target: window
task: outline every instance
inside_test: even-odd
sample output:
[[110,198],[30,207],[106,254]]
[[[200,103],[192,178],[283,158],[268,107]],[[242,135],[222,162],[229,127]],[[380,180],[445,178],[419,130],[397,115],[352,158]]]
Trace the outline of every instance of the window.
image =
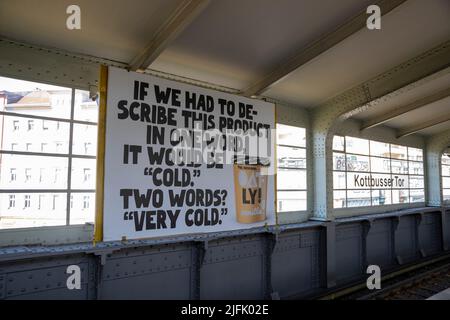
[[[73,134],[76,139],[74,139],[72,147],[73,154],[83,156],[87,155],[91,156],[95,156],[97,147],[96,141],[91,139],[92,136],[96,135],[96,126],[86,125],[74,124],[73,130]],[[86,126],[88,128],[86,131]]]
[[[70,153],[71,137],[79,138],[74,132],[77,127],[89,126],[89,132],[82,136],[81,148],[89,142],[95,150],[96,142],[97,118],[98,108],[97,103],[89,99],[89,92],[76,89],[53,86],[44,84],[0,77],[0,91],[5,92],[6,97],[5,102],[0,102],[4,124],[0,149],[1,160],[0,165],[0,229],[75,224],[81,224],[94,221],[94,208],[90,204],[88,209],[83,210],[83,196],[93,197],[95,193],[95,183],[91,177],[95,176],[95,153],[84,154],[83,150]],[[87,177],[92,183],[80,183]],[[28,130],[18,130],[21,123]],[[20,205],[12,206],[16,200],[20,200]],[[37,127],[42,134],[33,134]],[[78,161],[83,161],[83,166],[78,166]],[[89,168],[85,175],[82,168]],[[74,167],[79,168],[74,171],[70,169]],[[93,164],[85,165],[90,160]],[[34,179],[33,174],[40,175]]]
[[31,131],[34,127],[34,120],[28,120],[28,131]]
[[442,185],[443,201],[446,202],[450,202],[450,152],[443,154],[441,160],[441,165]]
[[56,210],[58,206],[58,195],[53,195],[52,200],[52,210]]
[[16,169],[15,168],[11,168],[10,171],[10,182],[18,180],[17,179]]
[[39,170],[40,174],[39,178],[39,182],[43,182],[44,181],[45,173],[45,168],[40,168]]
[[89,195],[85,195],[84,197],[83,195],[83,208],[84,210],[89,209],[90,201],[90,197]]
[[45,195],[40,194],[38,197],[38,207],[39,211],[41,209],[43,209],[44,201],[44,199]]
[[57,183],[59,179],[61,170],[60,168],[54,168],[54,182]]
[[15,206],[15,195],[9,195],[9,205],[8,209],[16,207]]
[[24,208],[29,208],[31,205],[31,195],[25,195],[24,198]]
[[277,212],[303,211],[307,209],[307,199],[306,148],[306,133],[305,129],[281,124],[277,124],[277,144],[276,148],[277,160]]
[[55,142],[55,152],[59,153],[59,152],[63,151],[61,150],[63,145],[61,142],[60,142]]
[[29,182],[31,179],[31,170],[33,169],[29,168],[26,168],[25,171],[25,182]]
[[425,202],[423,158],[423,151],[420,149],[352,137],[335,136],[333,140],[333,208],[360,207],[398,204],[419,203]]
[[84,150],[85,154],[89,154],[90,153],[91,143],[88,142],[84,144]]
[[[71,187],[74,189],[86,189],[95,188],[95,179],[93,179],[93,175],[96,171],[96,162],[91,159],[73,159],[72,164],[72,174],[73,178],[71,182]],[[80,197],[80,201],[82,200]]]
[[88,182],[91,178],[91,173],[89,172],[91,172],[90,168],[84,168],[84,177],[83,182]]

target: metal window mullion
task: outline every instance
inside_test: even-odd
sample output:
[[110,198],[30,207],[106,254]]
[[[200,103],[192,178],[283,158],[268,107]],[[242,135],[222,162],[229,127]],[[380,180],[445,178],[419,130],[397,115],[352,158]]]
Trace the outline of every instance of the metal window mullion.
[[53,121],[57,121],[66,123],[70,123],[72,122],[76,124],[89,125],[97,126],[99,124],[96,122],[81,120],[76,120],[72,118],[68,119],[64,118],[50,117],[36,115],[30,114],[25,114],[13,112],[4,111],[0,111],[0,115],[6,116],[17,117],[32,119],[44,120]]
[[52,153],[34,152],[24,151],[4,150],[0,150],[0,154],[18,155],[29,156],[37,156],[52,157],[67,158],[68,156],[68,154],[61,153],[63,154],[56,153]]
[[66,193],[70,191],[72,193],[91,193],[97,191],[94,189],[0,189],[0,194],[11,193],[11,194],[28,193]]
[[[392,170],[393,172],[392,163],[392,148],[390,142],[389,144],[389,152],[390,158],[389,156],[390,166],[390,177],[392,180]],[[390,188],[391,198],[391,205],[393,205],[393,188],[392,184]]]
[[69,144],[68,161],[67,184],[67,189],[68,191],[66,195],[67,196],[66,205],[66,225],[70,225],[70,206],[71,188],[72,166],[73,136],[73,132],[74,122],[73,124],[74,116],[75,94],[75,90],[76,89],[72,88],[71,97],[71,110],[69,126]]
[[[369,173],[371,178],[372,178],[372,174],[371,159],[371,140],[369,140],[369,153],[368,151],[369,157]],[[372,188],[371,184],[369,184],[370,200],[370,206],[373,206],[372,193]]]
[[[334,200],[334,191],[344,191],[345,193],[345,204],[346,205],[339,209],[347,208],[347,182],[346,165],[347,167],[346,158],[346,143],[345,136],[343,136],[335,135],[333,138],[333,142],[335,136],[341,137],[344,139],[344,143],[343,150],[335,150],[334,148],[334,144],[332,144],[332,157],[334,157],[334,153],[344,154],[344,165],[345,169],[343,170],[335,170],[333,166],[333,202]],[[335,189],[334,186],[334,172],[343,172],[345,177],[345,189]],[[333,209],[335,209],[334,204],[333,205]]]
[[[423,161],[417,160],[399,159],[395,158],[393,159],[404,161],[409,161],[419,163],[423,163]],[[368,156],[368,154],[362,154],[351,152],[347,153],[350,155],[361,156]],[[371,156],[371,157],[383,159],[389,159],[392,157],[386,157],[375,155]],[[336,150],[332,150],[335,152],[341,152],[343,151]],[[372,141],[374,140],[370,140],[368,141]]]
[[306,150],[307,148],[302,146],[298,146],[283,144],[277,144],[277,146],[282,147],[287,147],[297,149],[302,149]]
[[83,155],[75,154],[71,154],[70,156],[71,158],[84,159],[91,159],[95,160],[96,158],[96,156],[92,155]]
[[410,188],[410,179],[409,162],[409,147],[406,148],[407,154],[407,159],[406,157],[407,163],[407,169],[408,185],[408,189],[407,187],[408,193],[408,203],[411,203]]
[[96,191],[96,189],[70,189],[68,190],[72,193],[95,193]]
[[347,177],[348,173],[347,166],[347,152],[346,141],[346,137],[344,135],[344,152],[345,158],[344,156],[345,162],[344,170],[345,174],[345,197],[346,195],[345,204],[345,208],[348,208],[348,181]]
[[[38,152],[20,151],[0,150],[0,154],[18,155],[27,156],[38,156],[49,157],[64,158],[68,158],[70,154],[66,153],[60,153],[62,154],[56,153],[50,153]],[[94,159],[96,159],[96,156],[84,155],[72,155],[73,158]]]

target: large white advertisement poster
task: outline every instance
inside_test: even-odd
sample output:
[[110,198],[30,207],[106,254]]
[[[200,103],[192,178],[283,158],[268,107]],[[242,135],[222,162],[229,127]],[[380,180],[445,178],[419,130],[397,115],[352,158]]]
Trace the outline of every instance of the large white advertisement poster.
[[104,193],[104,241],[131,239],[234,230],[275,224],[274,193],[274,104],[215,91],[115,68],[109,68],[108,80],[106,126]]

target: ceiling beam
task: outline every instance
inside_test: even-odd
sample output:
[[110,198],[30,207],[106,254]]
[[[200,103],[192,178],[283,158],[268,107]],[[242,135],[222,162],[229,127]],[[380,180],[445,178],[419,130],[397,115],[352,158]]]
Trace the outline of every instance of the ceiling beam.
[[397,131],[397,138],[401,138],[418,132],[436,125],[450,121],[450,114],[447,115],[439,118],[438,118],[420,123],[421,124],[411,126]]
[[397,108],[381,115],[373,118],[366,121],[362,124],[361,129],[362,130],[368,129],[382,124],[402,115],[432,103],[443,99],[450,96],[450,88],[442,90],[431,95],[421,98],[409,104],[404,105]]
[[144,50],[131,61],[128,68],[132,71],[139,71],[141,72],[148,68],[152,63],[171,42],[204,10],[211,0],[184,0],[177,8],[175,11],[160,28],[156,34],[149,43],[145,46]]
[[[279,81],[287,75],[321,54],[353,34],[365,27],[368,16],[365,9],[357,15],[344,23],[335,30],[329,33],[324,35],[315,41],[309,44],[297,54],[286,61],[244,90],[242,94],[248,97],[260,95],[272,85]],[[382,16],[388,13],[392,10],[406,1],[407,0],[381,0],[376,3],[380,8]]]

